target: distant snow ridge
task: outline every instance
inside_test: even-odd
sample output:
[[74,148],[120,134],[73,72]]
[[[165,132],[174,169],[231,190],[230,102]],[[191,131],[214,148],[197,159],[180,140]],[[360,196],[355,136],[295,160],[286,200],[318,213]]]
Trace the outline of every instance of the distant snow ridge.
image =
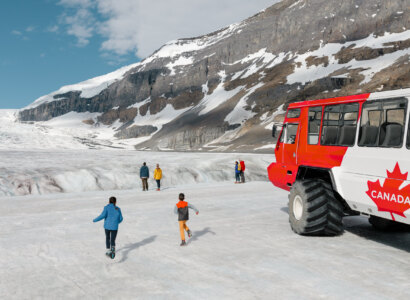
[[72,91],[80,91],[83,98],[90,98],[98,94],[105,89],[110,85],[116,81],[121,80],[128,71],[142,64],[141,62],[126,66],[110,73],[87,80],[76,84],[64,86],[58,90],[50,94],[41,97],[37,99],[32,103],[24,108],[22,109],[28,109],[36,107],[44,103],[46,103],[59,100],[60,98],[55,99],[54,96]]
[[181,55],[185,53],[196,52],[203,49],[215,44],[220,41],[230,36],[244,26],[245,26],[244,22],[233,24],[221,30],[215,34],[206,35],[202,36],[192,39],[180,39],[168,42],[162,47],[158,50],[152,55],[143,61],[146,64],[156,59],[161,58],[173,58]]

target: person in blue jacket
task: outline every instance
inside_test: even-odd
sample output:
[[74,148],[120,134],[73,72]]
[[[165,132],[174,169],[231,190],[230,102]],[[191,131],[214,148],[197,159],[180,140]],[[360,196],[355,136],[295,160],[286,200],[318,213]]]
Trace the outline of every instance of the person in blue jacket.
[[143,191],[148,191],[148,185],[149,171],[148,166],[147,168],[145,161],[140,169],[140,177],[142,181]]
[[240,172],[241,172],[238,167],[239,167],[238,161],[235,161],[235,176],[236,180],[235,183],[240,183],[241,179],[240,181]]
[[119,224],[123,221],[123,217],[120,208],[116,206],[116,197],[109,197],[109,204],[105,206],[103,211],[100,216],[94,219],[93,222],[97,222],[104,219],[104,226],[106,238],[106,244],[107,252],[106,254],[112,258],[116,257],[115,256],[115,242],[118,231]]

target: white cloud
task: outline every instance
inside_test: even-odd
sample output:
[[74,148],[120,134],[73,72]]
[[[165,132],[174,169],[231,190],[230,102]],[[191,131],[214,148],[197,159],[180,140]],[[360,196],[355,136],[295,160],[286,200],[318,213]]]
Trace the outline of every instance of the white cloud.
[[279,1],[277,0],[260,0],[256,1],[240,0],[209,0],[203,1],[181,0],[158,0],[154,1],[140,0],[62,0],[58,3],[65,6],[71,13],[64,16],[64,23],[69,26],[67,33],[77,37],[79,46],[84,46],[94,34],[100,34],[104,39],[100,49],[119,55],[134,53],[141,58],[146,57],[165,43],[178,38],[199,36],[219,29],[233,23],[238,22]]
[[51,26],[47,28],[47,31],[50,32],[55,33],[59,31],[59,26],[55,25],[53,26]]
[[77,6],[84,8],[91,7],[93,4],[93,0],[60,0],[58,4],[61,5],[69,7],[79,7]]
[[138,34],[140,26],[140,21],[139,23],[141,9],[139,0],[134,1],[124,0],[98,0],[98,11],[106,20],[100,24],[99,33],[107,39],[102,44],[101,48],[104,50],[113,52],[117,54],[122,55],[136,51],[138,42]]
[[10,32],[14,35],[21,35],[23,34],[19,31],[17,30],[13,30]]
[[33,26],[29,26],[25,29],[27,33],[28,32],[31,32],[35,30],[35,27]]
[[89,42],[89,39],[93,36],[95,28],[96,21],[91,11],[86,8],[80,8],[72,15],[63,15],[62,22],[68,26],[67,30],[67,34],[71,35],[77,38],[77,45],[80,47],[86,46]]

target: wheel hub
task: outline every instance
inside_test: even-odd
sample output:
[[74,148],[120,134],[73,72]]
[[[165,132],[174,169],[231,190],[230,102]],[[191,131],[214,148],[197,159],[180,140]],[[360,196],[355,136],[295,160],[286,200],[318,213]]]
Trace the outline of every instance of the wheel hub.
[[298,195],[296,195],[293,202],[293,213],[296,220],[300,220],[302,218],[303,212],[303,203],[302,198]]

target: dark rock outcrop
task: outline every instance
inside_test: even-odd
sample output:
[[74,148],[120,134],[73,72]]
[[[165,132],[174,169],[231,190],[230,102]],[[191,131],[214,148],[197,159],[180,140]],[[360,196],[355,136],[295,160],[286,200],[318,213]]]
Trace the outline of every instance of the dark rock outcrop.
[[140,126],[133,125],[123,129],[120,129],[115,135],[116,138],[122,139],[135,138],[147,136],[151,135],[154,132],[158,130],[158,128],[150,125]]

